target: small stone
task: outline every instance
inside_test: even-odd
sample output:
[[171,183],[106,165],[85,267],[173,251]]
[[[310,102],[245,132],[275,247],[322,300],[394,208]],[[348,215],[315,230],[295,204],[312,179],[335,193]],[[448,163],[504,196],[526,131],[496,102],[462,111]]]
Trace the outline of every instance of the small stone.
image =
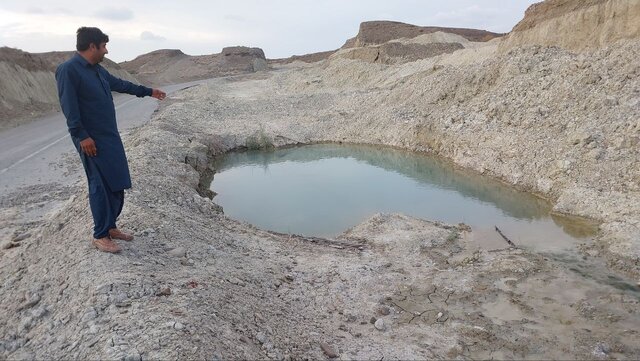
[[6,250],[7,249],[13,248],[19,246],[19,244],[17,243],[15,243],[9,240],[6,241],[0,244],[0,249]]
[[334,358],[338,357],[338,355],[334,349],[329,345],[326,343],[322,342],[321,341],[320,346],[325,355],[330,358]]
[[171,289],[168,287],[167,287],[160,289],[156,294],[156,296],[168,296],[172,294]]
[[24,233],[22,234],[17,236],[12,239],[11,242],[19,242],[24,240],[30,237],[32,235],[29,233]]
[[381,331],[383,331],[387,328],[386,327],[384,320],[381,318],[374,323],[375,328]]
[[261,344],[264,344],[267,340],[266,334],[262,332],[258,332],[255,337]]
[[97,311],[92,307],[90,307],[84,314],[82,317],[82,322],[87,322],[96,318],[97,318]]
[[380,306],[377,311],[378,314],[381,315],[385,316],[390,314],[390,309],[386,306]]
[[33,323],[33,318],[29,316],[24,318],[23,318],[20,323],[19,328],[20,331],[27,331],[32,327]]
[[179,322],[176,322],[173,327],[174,329],[178,330],[178,331],[183,329],[184,327],[184,325]]
[[179,258],[180,257],[186,257],[186,249],[183,247],[178,247],[169,251],[168,254],[173,257]]
[[41,306],[31,311],[32,316],[36,319],[38,319],[44,317],[47,313],[48,312],[46,308],[43,306]]
[[375,324],[377,320],[375,317],[371,317],[369,321],[370,324]]
[[19,311],[25,309],[30,308],[34,306],[38,303],[40,302],[41,298],[39,294],[35,293],[36,294],[32,294],[30,298],[22,305],[18,308]]
[[130,350],[129,352],[124,358],[125,361],[142,361],[142,358],[140,354],[137,350],[133,349],[135,350]]
[[141,235],[147,235],[155,233],[155,230],[152,228],[148,228],[144,230],[141,233]]

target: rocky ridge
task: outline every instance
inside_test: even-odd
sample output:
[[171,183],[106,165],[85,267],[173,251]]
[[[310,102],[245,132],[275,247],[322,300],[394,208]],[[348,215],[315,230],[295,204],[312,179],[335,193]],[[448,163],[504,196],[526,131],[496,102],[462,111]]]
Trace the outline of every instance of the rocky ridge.
[[348,39],[341,49],[356,47],[362,47],[372,45],[380,45],[395,39],[406,38],[410,39],[422,35],[437,32],[449,33],[459,35],[470,41],[479,42],[487,41],[502,36],[503,34],[494,33],[483,30],[456,28],[421,26],[392,21],[368,21],[360,24],[358,33],[354,38]]
[[122,62],[120,65],[125,69],[147,83],[157,85],[186,82],[194,80],[245,73],[254,72],[267,69],[268,64],[262,49],[237,46],[238,47],[226,47],[218,54],[195,56],[186,55],[182,51],[169,49],[159,50],[139,56],[134,60]]

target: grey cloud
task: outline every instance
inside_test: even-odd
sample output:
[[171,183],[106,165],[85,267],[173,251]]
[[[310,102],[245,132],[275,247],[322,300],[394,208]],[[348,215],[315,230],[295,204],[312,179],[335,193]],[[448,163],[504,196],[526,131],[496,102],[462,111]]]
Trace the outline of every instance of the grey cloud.
[[130,9],[124,8],[104,8],[104,9],[97,11],[94,15],[98,17],[108,19],[110,20],[123,21],[132,19],[134,17],[134,13]]
[[162,36],[157,35],[149,31],[145,31],[140,34],[140,38],[141,40],[150,41],[162,41],[166,40],[166,38]]
[[225,21],[226,20],[228,20],[240,22],[245,22],[246,20],[245,18],[239,15],[229,14],[228,14],[224,16]]
[[43,8],[37,7],[29,7],[26,11],[27,13],[34,14],[44,14],[45,12]]
[[65,8],[59,7],[51,9],[47,9],[39,7],[31,7],[27,8],[26,12],[30,14],[37,14],[41,15],[52,14],[61,14],[70,15],[74,13],[70,10]]

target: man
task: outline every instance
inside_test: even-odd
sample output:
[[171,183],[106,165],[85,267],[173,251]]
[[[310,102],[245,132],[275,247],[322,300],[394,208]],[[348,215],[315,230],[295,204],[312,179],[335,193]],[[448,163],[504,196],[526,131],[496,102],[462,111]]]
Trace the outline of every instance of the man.
[[114,77],[99,64],[108,52],[106,45],[110,38],[99,29],[94,27],[82,27],[77,30],[76,54],[57,68],[56,77],[59,99],[73,143],[78,151],[88,180],[90,206],[94,222],[93,245],[101,251],[113,253],[120,252],[120,247],[112,239],[132,241],[134,237],[121,231],[116,227],[116,220],[122,210],[124,199],[124,189],[132,188],[125,151],[117,127],[112,91],[134,95],[139,97],[150,96],[162,100],[167,95],[162,91],[141,86]]

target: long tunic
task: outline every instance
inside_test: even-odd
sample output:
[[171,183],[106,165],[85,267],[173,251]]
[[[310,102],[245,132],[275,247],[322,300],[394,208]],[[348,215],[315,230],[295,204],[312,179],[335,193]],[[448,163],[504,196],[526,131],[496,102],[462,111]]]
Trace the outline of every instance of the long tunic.
[[152,89],[114,77],[99,64],[93,65],[86,61],[83,57],[76,53],[72,58],[58,66],[55,74],[60,102],[62,110],[67,120],[68,129],[76,149],[81,153],[80,141],[89,137],[93,139],[96,145],[97,156],[88,158],[94,162],[106,181],[109,188],[113,193],[131,187],[131,180],[127,161],[123,145],[117,128],[115,108],[113,102],[112,91],[144,97],[152,95]]

